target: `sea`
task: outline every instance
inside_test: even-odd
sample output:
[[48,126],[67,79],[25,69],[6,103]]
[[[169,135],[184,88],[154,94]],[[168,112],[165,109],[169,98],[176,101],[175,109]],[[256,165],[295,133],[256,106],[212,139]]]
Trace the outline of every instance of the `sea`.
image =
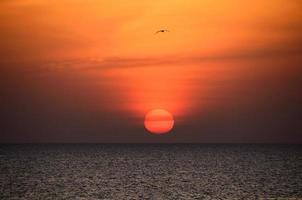
[[302,200],[302,145],[244,144],[1,144],[0,149],[0,199],[24,199],[29,200],[68,199],[72,200],[83,199],[115,199],[119,200],[126,199],[132,200],[139,199],[168,200],[173,199],[207,199],[229,199],[234,200],[238,199],[283,200]]

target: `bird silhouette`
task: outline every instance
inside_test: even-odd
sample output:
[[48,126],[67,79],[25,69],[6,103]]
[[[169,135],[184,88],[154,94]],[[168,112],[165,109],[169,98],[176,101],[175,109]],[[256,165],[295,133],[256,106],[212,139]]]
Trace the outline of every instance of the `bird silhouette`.
[[170,32],[170,31],[166,29],[162,29],[157,31],[156,30],[155,34],[161,33]]

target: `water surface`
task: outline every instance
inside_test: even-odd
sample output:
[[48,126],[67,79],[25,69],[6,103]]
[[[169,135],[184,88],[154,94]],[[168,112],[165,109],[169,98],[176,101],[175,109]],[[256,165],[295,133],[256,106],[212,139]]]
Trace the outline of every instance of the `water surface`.
[[302,198],[302,147],[298,145],[195,145],[188,144],[162,145],[149,144],[135,145],[118,144],[108,145],[96,144],[48,145],[0,145],[0,199],[237,199],[295,199]]

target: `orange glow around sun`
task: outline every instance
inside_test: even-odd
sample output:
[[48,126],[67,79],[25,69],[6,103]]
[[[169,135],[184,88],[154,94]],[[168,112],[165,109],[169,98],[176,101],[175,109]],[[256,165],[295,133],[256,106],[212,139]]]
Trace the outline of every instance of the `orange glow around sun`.
[[146,129],[150,132],[154,134],[163,134],[167,133],[172,130],[172,129],[174,125],[174,120],[172,114],[165,110],[161,109],[155,109],[150,111],[146,114],[144,124]]

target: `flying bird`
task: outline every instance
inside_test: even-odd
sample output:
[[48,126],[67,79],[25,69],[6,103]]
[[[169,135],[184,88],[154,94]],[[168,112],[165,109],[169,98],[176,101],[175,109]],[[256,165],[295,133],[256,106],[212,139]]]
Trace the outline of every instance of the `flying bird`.
[[170,31],[166,29],[162,29],[157,31],[156,30],[155,34],[161,33],[170,32]]

